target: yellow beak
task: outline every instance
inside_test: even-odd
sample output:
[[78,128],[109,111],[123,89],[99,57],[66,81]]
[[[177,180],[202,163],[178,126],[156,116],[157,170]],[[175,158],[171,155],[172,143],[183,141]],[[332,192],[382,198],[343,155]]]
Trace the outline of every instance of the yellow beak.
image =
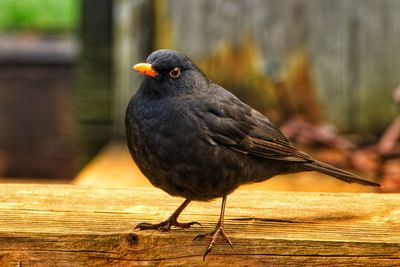
[[140,73],[154,78],[155,77],[159,74],[152,68],[151,64],[145,63],[139,63],[135,65],[134,64],[133,69]]

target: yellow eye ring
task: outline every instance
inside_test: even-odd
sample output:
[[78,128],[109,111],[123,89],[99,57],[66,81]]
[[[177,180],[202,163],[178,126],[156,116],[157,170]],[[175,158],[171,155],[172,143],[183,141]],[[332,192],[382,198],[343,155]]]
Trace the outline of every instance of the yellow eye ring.
[[172,69],[169,74],[170,74],[171,77],[175,79],[176,78],[180,76],[180,69],[177,67],[176,67]]

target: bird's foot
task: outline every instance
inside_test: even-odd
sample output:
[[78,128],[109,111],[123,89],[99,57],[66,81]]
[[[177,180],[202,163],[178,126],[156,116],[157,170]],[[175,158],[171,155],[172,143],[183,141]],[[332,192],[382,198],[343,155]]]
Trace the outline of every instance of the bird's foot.
[[203,256],[203,261],[204,261],[208,253],[212,250],[213,246],[217,239],[220,234],[230,246],[233,250],[233,246],[232,243],[229,238],[226,234],[224,230],[223,223],[220,221],[219,221],[216,226],[214,230],[214,231],[207,233],[200,234],[196,236],[193,240],[198,240],[202,239],[207,236],[211,236],[211,240]]
[[144,230],[156,230],[167,231],[171,230],[172,225],[173,226],[179,228],[186,229],[184,228],[189,228],[193,225],[198,225],[202,226],[200,223],[195,221],[186,223],[181,223],[176,220],[176,218],[171,217],[166,220],[160,223],[156,224],[146,223],[147,222],[137,224],[135,228],[135,229]]

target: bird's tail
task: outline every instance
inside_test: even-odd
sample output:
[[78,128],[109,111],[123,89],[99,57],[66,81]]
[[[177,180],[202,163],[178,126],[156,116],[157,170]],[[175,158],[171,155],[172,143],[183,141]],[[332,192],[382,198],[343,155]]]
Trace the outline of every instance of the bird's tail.
[[319,161],[312,161],[314,162],[307,163],[305,164],[313,170],[316,171],[326,174],[341,180],[348,183],[356,183],[369,186],[381,186],[380,184],[371,181],[365,180],[355,175],[327,164]]

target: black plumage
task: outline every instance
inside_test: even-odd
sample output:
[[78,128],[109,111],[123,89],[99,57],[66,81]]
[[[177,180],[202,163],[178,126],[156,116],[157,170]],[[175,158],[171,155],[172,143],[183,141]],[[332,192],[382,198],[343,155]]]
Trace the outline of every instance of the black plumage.
[[[126,130],[128,147],[134,160],[144,174],[154,186],[162,189],[171,195],[183,197],[187,199],[170,218],[159,224],[141,223],[137,227],[141,229],[160,229],[169,230],[171,226],[187,228],[197,222],[178,223],[176,219],[185,207],[193,200],[205,201],[217,198],[223,198],[223,209],[227,195],[243,184],[263,181],[276,175],[307,171],[316,171],[324,173],[349,183],[353,182],[365,185],[380,186],[376,183],[364,180],[352,174],[316,160],[293,147],[285,136],[263,115],[241,101],[231,93],[208,79],[190,59],[177,51],[169,50],[157,50],[149,56],[146,63],[137,64],[134,68],[145,75],[144,81],[129,103],[126,113]],[[223,210],[215,231],[211,232],[212,238],[204,256],[210,251],[219,233],[231,244],[223,229]]]

